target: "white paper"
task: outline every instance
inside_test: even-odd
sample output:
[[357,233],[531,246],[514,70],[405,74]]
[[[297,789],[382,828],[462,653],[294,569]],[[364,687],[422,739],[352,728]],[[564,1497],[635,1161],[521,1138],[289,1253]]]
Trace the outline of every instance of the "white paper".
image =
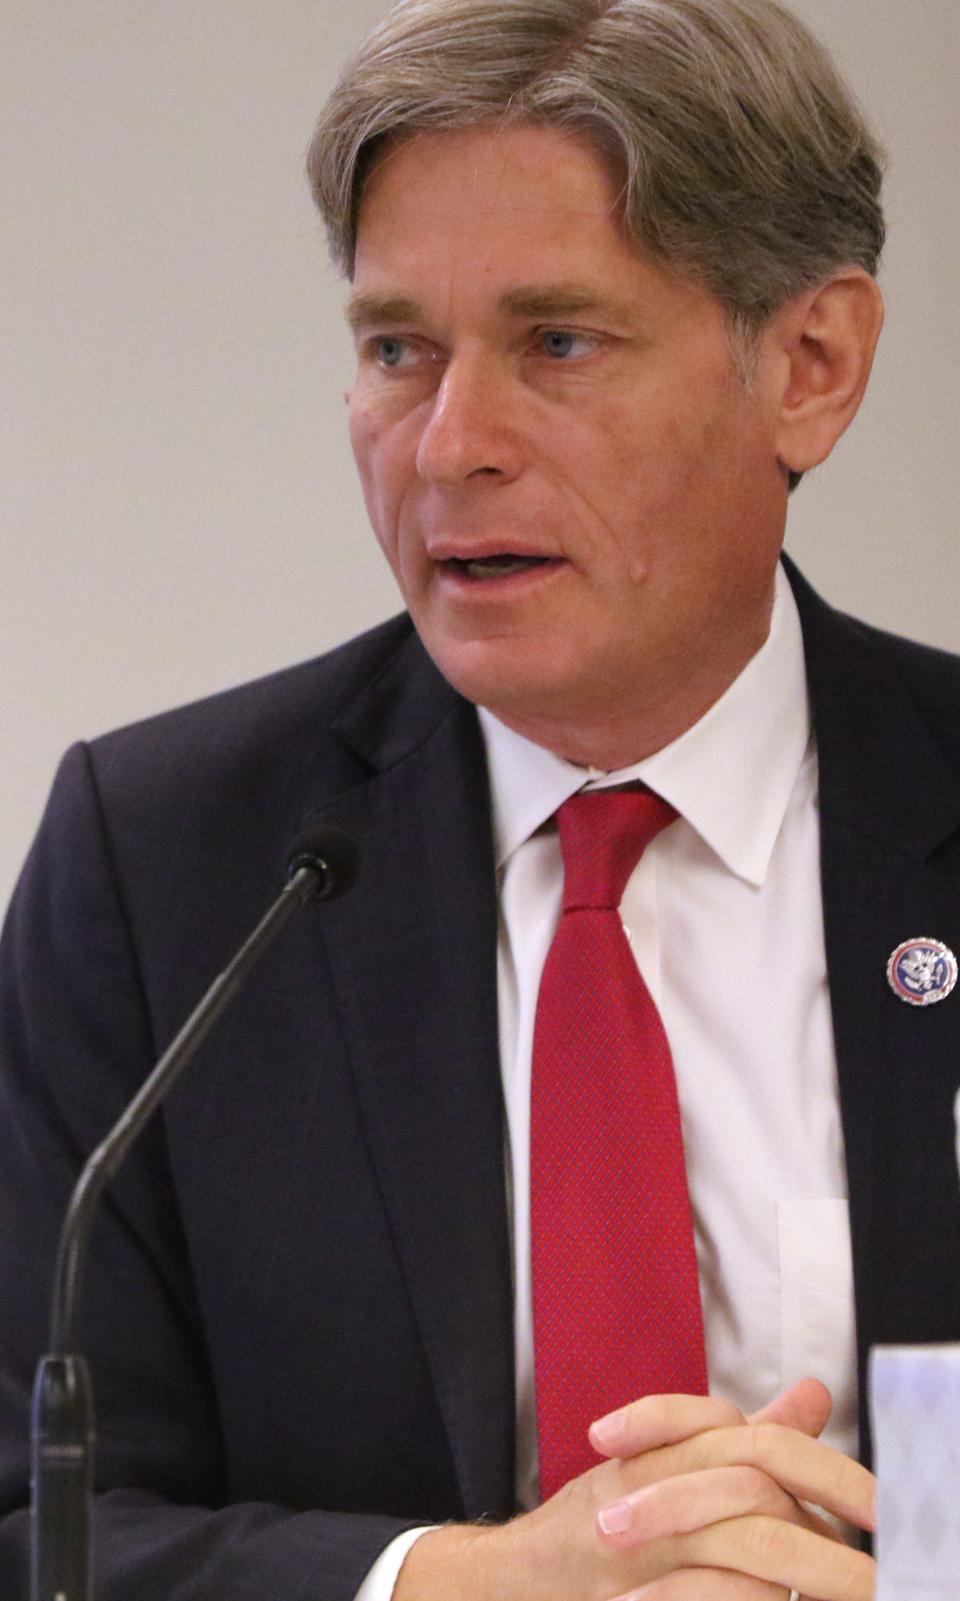
[[878,1481],[877,1532],[878,1585],[875,1601],[956,1601],[960,1593],[960,1345],[874,1348],[870,1360],[870,1397]]

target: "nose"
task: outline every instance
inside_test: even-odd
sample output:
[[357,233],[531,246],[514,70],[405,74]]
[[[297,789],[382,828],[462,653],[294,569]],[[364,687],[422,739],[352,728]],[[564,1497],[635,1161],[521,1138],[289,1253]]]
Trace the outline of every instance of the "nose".
[[496,477],[510,482],[522,469],[521,442],[516,422],[510,375],[499,373],[481,359],[456,356],[449,361],[423,429],[417,450],[417,468],[422,478],[441,484],[458,485],[475,476]]

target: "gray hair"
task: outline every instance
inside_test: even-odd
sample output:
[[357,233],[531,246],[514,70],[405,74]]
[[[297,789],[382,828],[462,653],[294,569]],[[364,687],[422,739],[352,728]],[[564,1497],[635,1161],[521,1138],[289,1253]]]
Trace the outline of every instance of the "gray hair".
[[843,266],[858,265],[875,275],[885,237],[880,198],[883,155],[825,49],[799,20],[774,0],[400,0],[345,67],[319,121],[308,155],[308,172],[336,264],[352,275],[359,199],[376,150],[390,136],[493,122],[550,125],[587,136],[619,174],[627,230],[655,259],[699,281],[722,301],[731,329],[746,344],[780,306]]

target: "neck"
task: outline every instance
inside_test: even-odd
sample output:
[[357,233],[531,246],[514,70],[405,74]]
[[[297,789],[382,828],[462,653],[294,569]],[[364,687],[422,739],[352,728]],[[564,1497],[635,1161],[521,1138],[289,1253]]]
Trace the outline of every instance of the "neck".
[[534,708],[489,704],[488,709],[512,730],[573,764],[609,772],[627,768],[665,748],[697,723],[724,694],[769,637],[769,613],[753,635],[742,639],[723,664],[714,663],[712,672],[684,682],[679,674],[668,675],[668,687],[660,696],[623,701],[622,694],[608,704],[562,708]]

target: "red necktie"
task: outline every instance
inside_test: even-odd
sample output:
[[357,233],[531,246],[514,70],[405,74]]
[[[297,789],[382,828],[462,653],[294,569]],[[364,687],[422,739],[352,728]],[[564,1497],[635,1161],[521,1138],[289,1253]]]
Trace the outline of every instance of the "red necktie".
[[630,874],[647,844],[677,815],[667,802],[642,789],[582,792],[564,803],[557,815],[564,866],[564,909],[542,973],[535,1027],[531,1113],[531,1215],[535,1365],[542,1498],[598,1461],[587,1440],[589,1422],[647,1393],[706,1393],[707,1375],[698,1278],[675,1079],[670,1051],[658,1012],[636,965],[617,909]]

